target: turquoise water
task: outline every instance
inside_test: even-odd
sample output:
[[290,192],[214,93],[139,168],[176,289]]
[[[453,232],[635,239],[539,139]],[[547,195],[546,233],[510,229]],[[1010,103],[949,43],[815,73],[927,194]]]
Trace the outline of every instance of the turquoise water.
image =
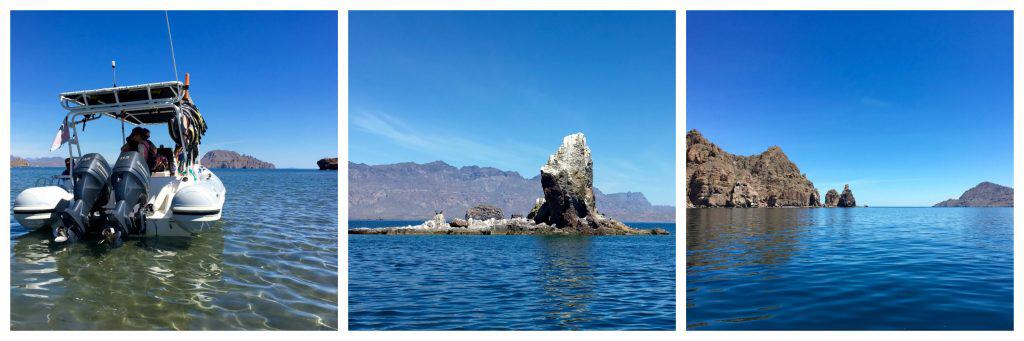
[[1010,330],[1013,322],[1013,208],[835,208],[831,209],[687,209],[687,288],[687,329],[828,330]]
[[[337,173],[312,170],[214,170],[228,190],[222,221],[210,231],[193,238],[177,239],[134,239],[113,250],[89,241],[65,247],[50,245],[48,231],[37,232],[24,229],[11,217],[11,330],[261,330],[267,329],[308,330],[338,329]],[[34,186],[36,179],[59,173],[61,168],[13,168],[11,201],[23,189]]]
[[[357,330],[675,330],[675,236],[542,237],[538,236],[407,236],[349,235],[349,329]],[[378,227],[417,224],[409,221],[349,221],[350,227]],[[632,227],[647,228],[662,227],[674,233],[674,223],[633,223]]]

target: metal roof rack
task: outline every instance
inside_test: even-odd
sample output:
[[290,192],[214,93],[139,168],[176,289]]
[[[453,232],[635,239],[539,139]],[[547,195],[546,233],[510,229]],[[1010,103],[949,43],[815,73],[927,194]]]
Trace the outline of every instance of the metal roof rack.
[[186,101],[184,95],[188,86],[178,81],[165,82],[79,91],[60,93],[60,99],[62,107],[69,111],[68,117],[83,115],[101,114],[138,125],[149,124],[157,124],[171,122],[176,116],[180,106]]

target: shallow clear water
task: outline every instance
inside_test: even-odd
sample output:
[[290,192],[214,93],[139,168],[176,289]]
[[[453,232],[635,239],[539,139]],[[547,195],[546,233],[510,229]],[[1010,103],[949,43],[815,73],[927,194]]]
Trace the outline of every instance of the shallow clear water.
[[687,329],[749,329],[846,330],[907,329],[911,330],[1012,329],[1013,313],[1013,213],[1011,208],[837,208],[833,209],[687,209]]
[[[354,330],[541,330],[558,329],[581,330],[673,330],[675,326],[675,236],[544,237],[536,236],[415,236],[349,235],[349,329]],[[395,221],[349,221],[350,227],[377,227],[416,224],[421,222]],[[674,224],[634,223],[633,227],[645,228],[662,227],[674,233]]]
[[[222,221],[210,231],[185,239],[134,239],[113,250],[88,241],[66,247],[50,245],[48,231],[34,232],[21,227],[12,217],[11,262],[11,330],[62,329],[142,330],[167,329],[259,330],[265,329],[311,330],[338,328],[337,173],[311,170],[213,170],[225,184],[227,195]],[[59,173],[59,168],[13,168],[11,201],[23,189],[34,186],[36,179]]]

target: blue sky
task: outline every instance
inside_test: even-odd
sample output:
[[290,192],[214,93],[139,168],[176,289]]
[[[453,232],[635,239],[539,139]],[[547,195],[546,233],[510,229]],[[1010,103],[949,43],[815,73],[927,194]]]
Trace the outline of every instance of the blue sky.
[[674,204],[675,67],[674,12],[357,12],[349,15],[350,158],[355,162],[378,164],[412,161],[421,163],[441,160],[456,166],[477,165],[515,171],[532,178],[569,133],[584,132],[594,158],[595,186],[605,192],[640,191],[654,204]]
[[754,155],[778,144],[822,192],[849,183],[859,203],[877,206],[927,206],[958,195],[984,180],[1012,187],[1013,93],[1012,13],[1001,12],[692,12],[687,13],[687,129],[697,129],[712,141],[733,154]]
[[[179,75],[183,82],[185,72],[191,73],[191,93],[209,125],[201,150],[227,149],[249,154],[283,168],[314,168],[318,158],[337,156],[337,85],[337,15],[335,11],[313,12],[201,12],[169,12]],[[12,154],[25,157],[64,156],[67,150],[47,151],[65,113],[58,103],[59,92],[112,86],[110,62],[116,58],[118,85],[126,85],[175,80],[163,11],[69,12],[37,12],[13,11],[11,16]],[[81,137],[83,148],[102,153],[111,161],[122,143],[120,124],[113,120],[101,120],[90,123]],[[151,127],[154,143],[173,145],[163,127]]]

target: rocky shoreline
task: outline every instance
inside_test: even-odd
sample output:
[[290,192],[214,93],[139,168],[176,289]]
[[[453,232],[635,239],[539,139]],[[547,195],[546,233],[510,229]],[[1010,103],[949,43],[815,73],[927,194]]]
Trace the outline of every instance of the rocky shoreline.
[[649,230],[632,228],[618,221],[604,216],[597,211],[593,188],[593,163],[590,150],[582,133],[565,136],[562,144],[541,169],[541,181],[544,197],[537,199],[533,209],[526,217],[515,216],[506,220],[501,210],[492,205],[478,205],[467,210],[465,218],[447,222],[442,211],[435,213],[433,218],[417,225],[377,228],[355,228],[349,230],[349,234],[416,235],[629,235],[668,235],[668,230],[658,228]]

